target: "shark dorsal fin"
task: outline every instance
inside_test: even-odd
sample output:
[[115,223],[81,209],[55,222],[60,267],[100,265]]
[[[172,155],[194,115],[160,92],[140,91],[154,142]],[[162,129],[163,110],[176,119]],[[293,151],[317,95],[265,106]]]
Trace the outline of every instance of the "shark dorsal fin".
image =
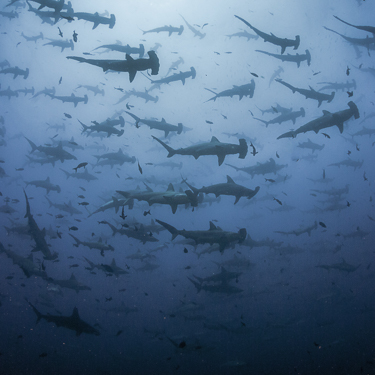
[[227,176],[227,183],[230,183],[235,184],[235,183],[232,178],[228,175]]
[[100,237],[98,241],[100,243],[102,243],[102,238]]
[[126,60],[129,61],[134,61],[134,59],[128,54],[126,54]]
[[50,177],[48,176],[45,181],[50,182]]
[[211,142],[216,142],[220,143],[220,141],[214,136],[213,135],[210,142],[213,143]]
[[323,112],[323,115],[327,116],[325,115],[330,115],[331,113],[329,111],[325,110],[321,111]]
[[72,272],[70,279],[71,280],[76,280],[76,278],[74,274]]
[[172,183],[171,182],[168,186],[168,187],[167,191],[175,191]]
[[119,148],[118,153],[119,154],[123,154],[123,152],[121,148]]
[[217,228],[215,225],[215,223],[214,225],[212,221],[208,222],[210,223],[210,229],[208,230],[216,230]]
[[72,318],[74,319],[78,319],[78,320],[80,319],[77,307],[74,307],[72,314]]
[[116,262],[114,258],[113,259],[111,263],[112,268],[114,266],[116,266]]

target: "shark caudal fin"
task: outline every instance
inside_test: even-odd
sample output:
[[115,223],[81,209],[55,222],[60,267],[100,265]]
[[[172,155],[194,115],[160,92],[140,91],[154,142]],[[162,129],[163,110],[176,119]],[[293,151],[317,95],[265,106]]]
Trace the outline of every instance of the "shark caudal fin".
[[175,150],[166,144],[156,137],[154,136],[152,136],[152,138],[159,142],[165,149],[169,152],[167,156],[168,158],[173,156],[174,154],[175,156],[176,151],[177,150]]
[[171,225],[157,219],[154,220],[161,225],[169,231],[172,235],[172,240],[174,240],[177,236],[179,234],[177,229]]
[[201,289],[201,284],[198,282],[188,277],[189,280],[193,283],[197,290],[197,293],[199,293]]
[[246,157],[248,150],[248,146],[245,139],[239,139],[240,149],[239,154],[239,158],[244,159]]
[[37,319],[36,323],[38,323],[43,317],[43,315],[38,311],[34,305],[32,305],[26,298],[26,300],[32,308],[36,315],[37,315]]
[[29,143],[32,148],[31,152],[29,153],[33,153],[35,150],[39,149],[38,148],[35,143],[34,143],[26,137],[25,138]]

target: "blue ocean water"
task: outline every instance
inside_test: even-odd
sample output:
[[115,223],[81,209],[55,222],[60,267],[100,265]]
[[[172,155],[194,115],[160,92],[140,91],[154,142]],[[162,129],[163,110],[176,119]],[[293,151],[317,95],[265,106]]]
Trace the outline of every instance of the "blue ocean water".
[[0,374],[375,374],[374,334],[374,175],[374,57],[375,40],[374,5],[369,1],[233,1],[133,1],[2,1],[0,16],[0,178],[0,317]]

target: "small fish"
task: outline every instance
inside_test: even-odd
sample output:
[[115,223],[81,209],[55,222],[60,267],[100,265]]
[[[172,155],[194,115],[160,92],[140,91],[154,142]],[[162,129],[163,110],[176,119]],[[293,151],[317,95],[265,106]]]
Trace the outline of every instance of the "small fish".
[[277,151],[276,152],[276,157],[279,158],[279,155]]
[[141,167],[139,163],[139,160],[138,162],[138,168],[140,173],[143,174],[142,168]]
[[356,150],[359,151],[360,151],[358,144],[356,144]]
[[320,221],[319,224],[321,226],[324,228],[326,228],[326,227],[325,223]]
[[366,177],[366,173],[365,171],[363,175],[364,181],[368,181],[368,178]]
[[120,177],[117,172],[116,175],[119,179]]
[[56,233],[57,235],[60,239],[62,238],[61,234],[63,233],[61,232],[59,232],[58,229]]
[[72,231],[76,231],[79,229],[75,226],[71,226],[73,227],[68,227],[69,231],[72,230]]
[[23,171],[25,169],[23,168],[17,168],[14,170],[19,171]]
[[4,279],[8,280],[12,280],[14,276],[8,276]]
[[260,77],[255,73],[250,72],[250,74],[256,77]]
[[146,211],[145,210],[143,214],[144,216],[151,215],[150,210]]
[[347,153],[349,156],[351,153],[351,151],[349,149]]
[[120,218],[122,218],[124,221],[127,216],[127,215],[124,214],[124,206],[122,206],[122,212],[120,216],[119,214]]
[[124,90],[123,88],[119,87],[114,87],[115,89],[121,92],[125,91]]
[[62,82],[62,75],[59,80],[59,86]]
[[251,152],[254,157],[258,152],[257,152],[255,147],[252,143],[251,141],[250,147],[252,147],[253,151]]
[[351,205],[349,201],[347,201],[347,205],[346,203],[347,207],[348,207],[352,206]]
[[153,165],[153,163],[149,162],[147,163],[144,164],[146,165]]
[[375,219],[369,215],[367,215],[368,217],[371,221],[375,221]]
[[119,292],[123,292],[126,291],[126,288],[122,288],[124,289],[120,289]]
[[347,91],[348,97],[352,97],[353,95],[353,91]]
[[72,117],[70,114],[66,113],[64,113],[64,116],[67,118],[71,119]]
[[223,115],[224,114],[221,114],[224,119],[227,119],[227,116]]
[[105,302],[107,302],[112,301],[112,297],[107,298],[106,296],[105,298]]
[[274,179],[266,178],[265,177],[265,181],[268,182],[275,183],[276,181]]
[[83,199],[86,197],[82,195],[78,195],[78,198]]
[[12,199],[12,203],[17,203],[20,201],[17,199]]
[[350,69],[347,65],[346,74],[348,77],[350,73]]
[[273,200],[274,200],[280,205],[282,205],[282,202],[278,199],[274,197],[273,196]]
[[64,218],[64,215],[60,214],[56,215],[55,214],[55,218],[60,219]]
[[124,330],[119,330],[116,334],[115,336],[117,337],[124,332],[122,331]]
[[78,35],[75,31],[75,29],[73,33],[73,38],[74,42],[77,42],[77,39]]
[[46,352],[42,352],[44,353],[39,354],[39,358],[42,358],[47,357],[48,354]]
[[317,197],[318,196],[314,193],[310,193],[311,196]]
[[314,76],[320,74],[322,72],[320,71],[318,72],[313,73]]
[[93,55],[91,53],[87,52],[83,52],[84,55]]
[[326,138],[330,139],[330,136],[326,133],[322,133]]
[[73,219],[76,220],[74,221],[81,222],[81,220],[79,219]]
[[206,120],[204,121],[208,124],[211,124],[212,126],[213,122],[212,121]]
[[79,202],[78,205],[87,206],[89,205],[89,203],[84,201],[85,202]]
[[58,26],[59,34],[62,38],[63,36],[63,34],[60,28]]
[[183,253],[188,253],[188,249],[185,247],[183,251],[185,252]]
[[69,268],[76,268],[80,266],[77,264],[72,264],[74,265],[70,265]]

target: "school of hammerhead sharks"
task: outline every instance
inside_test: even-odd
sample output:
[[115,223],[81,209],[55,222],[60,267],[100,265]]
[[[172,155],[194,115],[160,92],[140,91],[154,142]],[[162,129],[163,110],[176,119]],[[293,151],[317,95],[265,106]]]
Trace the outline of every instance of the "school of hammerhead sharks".
[[[370,234],[355,224],[352,232],[338,233],[330,228],[331,215],[345,215],[356,208],[348,192],[357,184],[363,184],[367,201],[367,211],[362,213],[368,226],[373,225],[371,190],[370,186],[373,173],[360,168],[367,162],[358,158],[361,149],[374,146],[370,138],[375,131],[370,125],[375,112],[363,111],[361,104],[366,102],[352,74],[365,74],[369,82],[375,78],[375,69],[360,62],[375,50],[375,26],[364,26],[332,14],[331,24],[324,31],[324,36],[355,50],[355,66],[348,63],[341,82],[317,82],[322,86],[295,84],[295,77],[282,74],[291,66],[298,70],[314,66],[314,53],[306,48],[302,53],[300,46],[309,43],[299,35],[292,38],[277,34],[277,24],[268,26],[275,34],[257,29],[257,19],[234,14],[229,22],[240,31],[223,37],[246,45],[242,47],[265,60],[265,66],[281,65],[275,71],[252,72],[244,65],[245,81],[223,88],[224,80],[217,82],[218,88],[197,87],[207,97],[202,106],[212,105],[218,122],[228,123],[230,119],[226,105],[246,105],[246,118],[260,128],[272,137],[272,146],[243,132],[215,132],[215,122],[208,114],[202,125],[186,124],[189,120],[173,123],[152,116],[153,109],[173,90],[191,89],[200,76],[199,65],[181,71],[185,55],[174,61],[165,59],[163,41],[188,35],[197,43],[203,43],[210,30],[210,24],[197,25],[180,15],[181,25],[160,27],[140,31],[140,42],[133,46],[116,41],[116,15],[74,11],[72,2],[64,0],[12,0],[0,11],[2,36],[6,35],[20,16],[31,23],[38,19],[59,36],[53,39],[44,37],[42,31],[32,35],[19,28],[17,48],[32,45],[56,54],[71,71],[90,71],[92,84],[80,84],[71,95],[57,95],[64,76],[55,86],[17,88],[38,73],[12,60],[12,49],[3,50],[4,60],[0,62],[0,99],[2,103],[0,137],[0,168],[2,205],[0,213],[4,227],[0,244],[1,261],[11,260],[14,266],[7,268],[18,277],[17,268],[21,269],[24,277],[39,280],[53,296],[61,296],[67,289],[90,294],[91,286],[79,280],[76,272],[66,279],[59,279],[49,272],[68,256],[77,263],[69,266],[94,275],[101,273],[105,280],[128,278],[139,272],[158,272],[155,253],[177,252],[182,256],[194,254],[198,261],[215,259],[215,271],[209,272],[189,265],[181,271],[191,292],[210,295],[239,296],[246,291],[246,285],[240,282],[244,274],[250,272],[249,250],[268,249],[281,254],[292,254],[298,247],[284,242],[292,238],[308,240],[329,234],[336,244],[334,252],[340,251],[344,241],[361,241]],[[279,217],[287,223],[296,208],[289,205],[288,186],[295,189],[297,176],[293,171],[294,165],[313,165],[321,153],[327,151],[327,144],[341,138],[342,161],[332,163],[331,154],[325,159],[319,178],[308,173],[302,178],[311,182],[305,193],[314,208],[304,214],[312,221],[306,226],[290,223],[289,229],[270,231],[266,237],[256,239],[253,220],[237,220],[231,204],[242,215],[244,210],[251,211],[266,204],[272,221]],[[28,98],[34,103],[61,109],[60,122],[40,132],[10,136],[16,128],[6,107],[11,103]],[[45,314],[41,298],[28,296],[24,305],[30,306],[36,317],[82,334],[100,335],[103,331],[99,324],[86,323],[90,318],[81,319],[76,306],[72,313]],[[258,108],[257,94],[264,82],[280,91],[289,100],[303,98],[310,111],[301,106],[297,111],[271,101],[268,109]],[[81,50],[82,26],[90,29],[91,25],[113,40],[113,44],[101,44],[90,51]],[[338,253],[336,262],[314,264],[310,267],[341,273],[351,273],[366,265],[353,264]],[[146,134],[153,149],[145,152],[140,138],[129,148],[135,155],[128,154],[122,146],[130,132]],[[208,219],[204,228],[193,215],[209,216],[219,204],[229,216],[220,224]],[[188,319],[195,316],[198,304],[181,301],[172,314]],[[74,111],[90,107],[91,117],[98,117],[114,105],[121,109],[102,120],[85,120]],[[210,128],[213,136],[195,144],[188,136],[199,131],[199,126]],[[21,142],[24,166],[15,169],[9,159]],[[139,249],[134,253],[117,258],[119,244],[131,243]],[[283,158],[283,147],[306,152],[295,160]],[[166,335],[167,340],[178,350],[186,350],[189,342]],[[110,91],[119,99],[101,108],[89,102],[104,100]],[[194,171],[208,162],[203,185],[195,180]],[[350,183],[339,184],[339,178],[330,178],[335,171],[351,176]],[[146,48],[148,35],[157,35],[159,42],[152,48]],[[28,169],[36,176],[45,173],[42,179],[22,179]],[[137,91],[136,83],[147,78],[148,89]],[[103,201],[100,205],[98,193],[107,179]],[[272,147],[273,156],[261,161],[267,147]],[[156,155],[148,162],[140,161],[145,153]],[[340,101],[339,111],[330,111],[329,106]],[[66,39],[67,27],[73,26],[75,31]],[[121,303],[126,313],[138,311]],[[361,37],[346,36],[353,32],[363,32]],[[22,191],[22,200],[10,196]],[[221,182],[210,184],[218,173]],[[62,193],[69,201],[58,200]],[[99,259],[98,264],[91,260],[91,255]],[[224,137],[237,140],[224,143]],[[67,135],[72,128],[80,132]],[[217,56],[225,52],[209,51]],[[130,219],[137,213],[142,219]],[[340,34],[334,26],[346,31]],[[107,54],[118,58],[102,58]],[[142,118],[141,111],[150,115]]]

